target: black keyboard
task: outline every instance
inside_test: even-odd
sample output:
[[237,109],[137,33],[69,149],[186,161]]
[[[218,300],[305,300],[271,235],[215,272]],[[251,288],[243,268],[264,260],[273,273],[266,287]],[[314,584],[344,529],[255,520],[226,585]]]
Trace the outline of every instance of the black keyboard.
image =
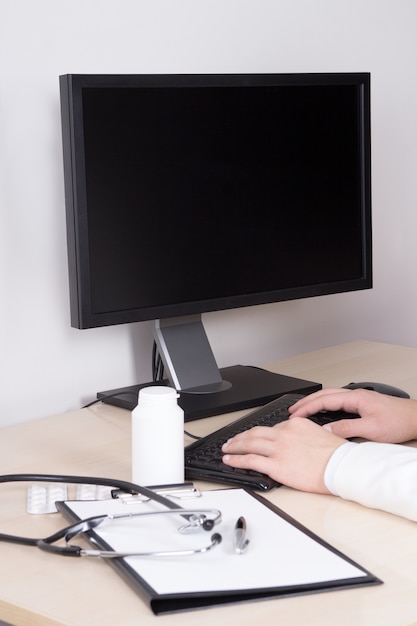
[[[233,468],[225,465],[222,461],[223,453],[221,449],[223,444],[230,438],[239,433],[258,425],[263,426],[272,426],[288,419],[289,415],[288,408],[297,401],[305,396],[297,394],[286,394],[259,408],[258,408],[232,423],[189,445],[185,449],[185,475],[187,479],[194,479],[207,480],[267,491],[279,485],[278,483],[266,475],[253,471]],[[345,418],[359,417],[339,410],[331,412],[322,412],[308,418],[318,424],[322,425]]]

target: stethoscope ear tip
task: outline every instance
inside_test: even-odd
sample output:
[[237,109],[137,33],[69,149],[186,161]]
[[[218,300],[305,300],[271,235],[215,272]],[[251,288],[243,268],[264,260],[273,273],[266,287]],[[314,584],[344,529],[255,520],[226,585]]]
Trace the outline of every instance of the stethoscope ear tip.
[[204,530],[208,531],[212,530],[215,524],[215,521],[212,519],[207,519],[203,522],[202,526]]
[[218,533],[214,533],[211,538],[212,542],[216,544],[220,544],[222,541],[222,536]]

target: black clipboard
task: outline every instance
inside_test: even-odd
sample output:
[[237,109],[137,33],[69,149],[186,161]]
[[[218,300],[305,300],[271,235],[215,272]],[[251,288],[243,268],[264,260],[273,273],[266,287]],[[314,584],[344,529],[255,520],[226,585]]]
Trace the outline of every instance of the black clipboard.
[[[260,495],[243,489],[223,489],[204,493],[202,498],[187,500],[183,507],[197,509],[212,506],[225,511],[222,522],[215,529],[223,535],[222,545],[207,554],[182,557],[170,557],[147,559],[108,559],[107,561],[148,605],[155,615],[205,608],[211,606],[240,602],[293,596],[382,584],[382,581],[322,539]],[[128,512],[126,505],[117,500],[83,502],[77,501],[57,502],[57,509],[72,522],[103,513]],[[244,515],[248,523],[249,550],[241,556],[233,552],[232,539],[234,524],[240,515]],[[126,530],[109,536],[96,530],[86,535],[96,548],[104,550],[120,550],[117,541],[126,541]],[[204,531],[200,531],[200,542],[208,539]],[[139,534],[145,536],[141,530],[135,530],[131,540]],[[151,502],[149,506],[161,509],[161,504]],[[171,590],[172,584],[180,587]]]

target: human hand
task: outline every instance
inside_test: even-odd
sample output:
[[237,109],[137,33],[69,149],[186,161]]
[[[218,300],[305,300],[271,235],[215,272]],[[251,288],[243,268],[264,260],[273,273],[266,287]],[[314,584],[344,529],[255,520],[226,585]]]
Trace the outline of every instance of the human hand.
[[360,415],[362,419],[344,419],[324,426],[334,434],[343,438],[360,437],[373,441],[393,443],[400,443],[417,438],[417,401],[395,397],[363,389],[350,390],[346,389],[325,389],[305,397],[290,408],[291,418],[298,417],[304,418],[324,410],[332,411],[341,410]]
[[224,444],[222,449],[224,453],[223,462],[232,467],[257,471],[268,475],[279,483],[304,491],[320,493],[329,493],[324,483],[324,472],[328,461],[336,448],[343,444],[344,440],[332,434],[309,420],[294,418],[271,427],[255,427],[239,434]]

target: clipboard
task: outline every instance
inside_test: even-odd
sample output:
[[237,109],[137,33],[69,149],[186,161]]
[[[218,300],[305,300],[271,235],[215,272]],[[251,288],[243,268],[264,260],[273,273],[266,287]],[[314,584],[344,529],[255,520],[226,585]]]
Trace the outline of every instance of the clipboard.
[[[382,581],[292,518],[260,495],[243,489],[221,489],[203,492],[202,497],[183,507],[197,510],[201,508],[218,508],[222,513],[222,522],[214,528],[223,536],[221,544],[208,553],[177,557],[116,558],[106,560],[148,605],[155,615],[177,612],[230,603],[282,597],[382,584]],[[87,537],[97,547],[104,550],[136,550],[167,549],[167,545],[197,547],[207,542],[210,535],[203,530],[189,534],[179,534],[177,528],[183,524],[179,509],[179,516],[152,516],[131,520],[88,532]],[[165,510],[159,503],[147,502],[127,505],[116,499],[102,501],[73,501],[57,502],[57,507],[71,523],[96,515],[134,512],[146,511]],[[233,545],[233,531],[239,516],[245,516],[250,544],[245,554],[236,554]]]

